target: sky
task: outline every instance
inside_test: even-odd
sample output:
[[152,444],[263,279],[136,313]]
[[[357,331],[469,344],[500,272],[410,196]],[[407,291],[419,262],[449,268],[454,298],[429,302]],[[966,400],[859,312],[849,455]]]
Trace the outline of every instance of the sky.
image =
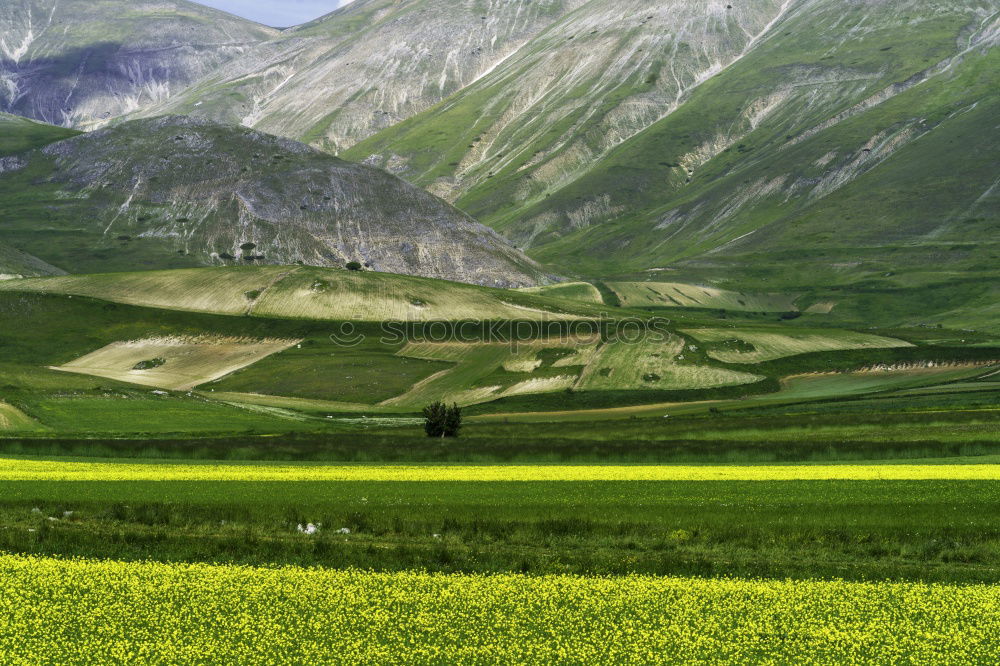
[[193,0],[201,4],[216,8],[274,27],[288,27],[301,24],[331,12],[339,6],[346,4],[352,0]]

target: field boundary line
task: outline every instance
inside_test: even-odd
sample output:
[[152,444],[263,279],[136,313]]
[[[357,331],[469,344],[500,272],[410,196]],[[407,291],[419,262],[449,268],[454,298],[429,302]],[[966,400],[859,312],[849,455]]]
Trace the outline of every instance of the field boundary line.
[[289,270],[279,274],[274,278],[261,290],[259,295],[250,303],[244,313],[245,316],[253,316],[255,309],[267,293],[273,287],[286,278],[299,271],[303,267],[299,266],[295,266]]

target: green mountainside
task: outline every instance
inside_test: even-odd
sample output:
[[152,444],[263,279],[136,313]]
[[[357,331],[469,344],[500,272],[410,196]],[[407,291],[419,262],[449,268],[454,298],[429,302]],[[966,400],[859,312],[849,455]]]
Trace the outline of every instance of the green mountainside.
[[0,222],[0,240],[69,272],[189,267],[240,263],[305,264],[341,267],[354,260],[375,270],[437,277],[497,286],[533,285],[542,275],[539,268],[495,233],[438,199],[378,169],[349,163],[290,140],[194,118],[167,117],[134,121],[96,131],[7,159],[0,181],[0,200],[5,206]]
[[[604,76],[607,66],[576,78],[561,70],[550,85],[534,84],[536,74],[567,60],[550,40],[565,24],[550,29],[488,75],[427,112],[380,133],[344,153],[348,159],[371,161],[439,194],[504,233],[534,257],[564,273],[594,277],[637,276],[646,271],[730,288],[818,290],[823,297],[854,302],[840,311],[855,321],[987,323],[997,316],[1000,215],[1000,75],[1000,3],[975,0],[954,2],[850,3],[804,0],[783,3],[756,19],[765,26],[746,44],[729,47],[730,62],[718,64],[681,90],[674,104],[656,103],[662,117],[642,128],[626,102],[654,94],[679,71],[698,72],[698,49],[678,48],[633,76]],[[607,20],[586,33],[569,30],[582,56],[573,63],[574,73],[596,56],[592,40],[611,39]],[[701,44],[653,12],[661,37],[675,35],[689,47]],[[595,90],[614,85],[575,114],[559,117]],[[639,51],[641,28],[635,33],[613,32],[614,38]],[[725,23],[708,27],[709,35],[724,35]],[[603,3],[590,3],[575,16],[599,9]],[[711,14],[711,9],[691,7],[692,13]],[[676,18],[679,9],[666,7],[667,17]]]
[[[608,141],[605,150],[577,151],[572,143],[611,133],[606,117],[592,112],[561,124],[545,117],[547,108],[564,109],[603,82],[599,76],[583,77],[572,91],[540,90],[534,104],[513,120],[508,100],[523,90],[524,77],[558,56],[544,38],[526,48],[535,59],[521,65],[515,58],[435,109],[376,136],[345,153],[347,157],[403,166],[396,173],[456,201],[460,207],[499,228],[543,260],[605,273],[660,267],[697,257],[708,266],[747,253],[821,251],[830,257],[822,278],[828,280],[829,265],[871,252],[873,243],[912,244],[906,261],[919,266],[955,242],[977,241],[971,262],[982,263],[994,250],[980,245],[996,227],[996,142],[998,70],[994,48],[1000,34],[996,3],[958,2],[945,6],[920,0],[888,4],[789,1],[748,51],[713,77],[688,88],[676,108],[661,107],[664,117],[637,134]],[[648,69],[645,77],[618,77],[619,86],[635,94],[639,78],[655,86],[685,61],[681,54]],[[542,133],[523,137],[529,120],[537,120]]]
[[[862,2],[823,0],[706,1],[510,0],[457,4],[440,0],[359,0],[306,25],[277,32],[188,3],[63,2],[19,0],[0,9],[6,89],[14,91],[20,113],[85,127],[172,112],[249,126],[383,169],[454,204],[502,234],[555,275],[630,282],[652,279],[736,291],[803,294],[809,302],[833,303],[833,316],[851,324],[991,326],[996,318],[1000,155],[998,119],[1000,4],[997,0]],[[148,163],[135,167],[148,179],[131,180],[133,141],[126,123],[111,149],[119,166],[110,188],[96,188],[92,169],[83,177],[50,173],[40,160],[11,176],[17,157],[4,163],[0,195],[11,207],[2,241],[72,272],[207,265],[251,239],[218,223],[243,220],[232,173],[215,179],[209,196],[193,183],[215,169],[179,160],[168,176]],[[275,177],[265,190],[283,203],[251,207],[269,261],[335,264],[359,255],[377,268],[492,284],[529,284],[541,271],[491,236],[484,254],[506,258],[470,260],[424,239],[374,252],[386,239],[374,236],[363,248],[288,231],[313,214],[302,180]],[[149,78],[156,67],[121,65],[134,48],[123,45],[102,66],[125,77],[76,77],[70,96],[121,101],[107,116],[41,113],[37,101],[48,95],[41,53],[58,62],[93,62],[99,35],[159,44],[142,31],[155,29],[174,46],[156,52],[175,79]],[[47,239],[59,234],[92,234],[99,228],[100,241],[77,249]],[[381,218],[397,198],[375,187]],[[389,238],[411,231],[389,212]],[[77,191],[57,184],[76,177]],[[123,93],[125,79],[141,93]]]
[[26,118],[0,112],[0,158],[11,156],[17,153],[44,146],[57,141],[77,135],[78,131],[32,121]]

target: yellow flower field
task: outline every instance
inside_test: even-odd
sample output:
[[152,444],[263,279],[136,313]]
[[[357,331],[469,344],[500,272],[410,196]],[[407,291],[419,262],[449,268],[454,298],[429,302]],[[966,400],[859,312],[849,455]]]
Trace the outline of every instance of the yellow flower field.
[[0,651],[6,664],[69,663],[391,664],[714,663],[883,663],[986,664],[1000,661],[1000,605],[996,586],[730,580],[650,577],[496,576],[381,573],[292,568],[260,568],[195,564],[134,563],[0,556]]
[[181,480],[202,481],[566,481],[773,481],[796,480],[1000,480],[1000,464],[921,464],[715,465],[386,465],[240,464],[208,463],[202,464],[91,462],[0,458],[0,481],[48,480],[99,481],[129,480],[134,481]]

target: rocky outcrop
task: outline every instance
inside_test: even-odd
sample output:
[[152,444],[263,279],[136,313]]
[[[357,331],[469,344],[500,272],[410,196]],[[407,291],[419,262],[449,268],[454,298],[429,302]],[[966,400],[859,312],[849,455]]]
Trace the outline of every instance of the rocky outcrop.
[[[373,270],[426,276],[494,286],[534,285],[542,273],[538,267],[491,230],[433,196],[375,168],[348,163],[300,143],[245,128],[185,117],[167,117],[127,122],[56,143],[23,155],[35,189],[42,193],[54,189],[62,216],[85,228],[87,246],[115,251],[118,268],[168,267],[167,259],[179,255],[202,264],[295,264],[341,267],[355,260]],[[37,204],[39,218],[52,203],[40,198]],[[21,173],[15,170],[0,176],[0,183]]]

